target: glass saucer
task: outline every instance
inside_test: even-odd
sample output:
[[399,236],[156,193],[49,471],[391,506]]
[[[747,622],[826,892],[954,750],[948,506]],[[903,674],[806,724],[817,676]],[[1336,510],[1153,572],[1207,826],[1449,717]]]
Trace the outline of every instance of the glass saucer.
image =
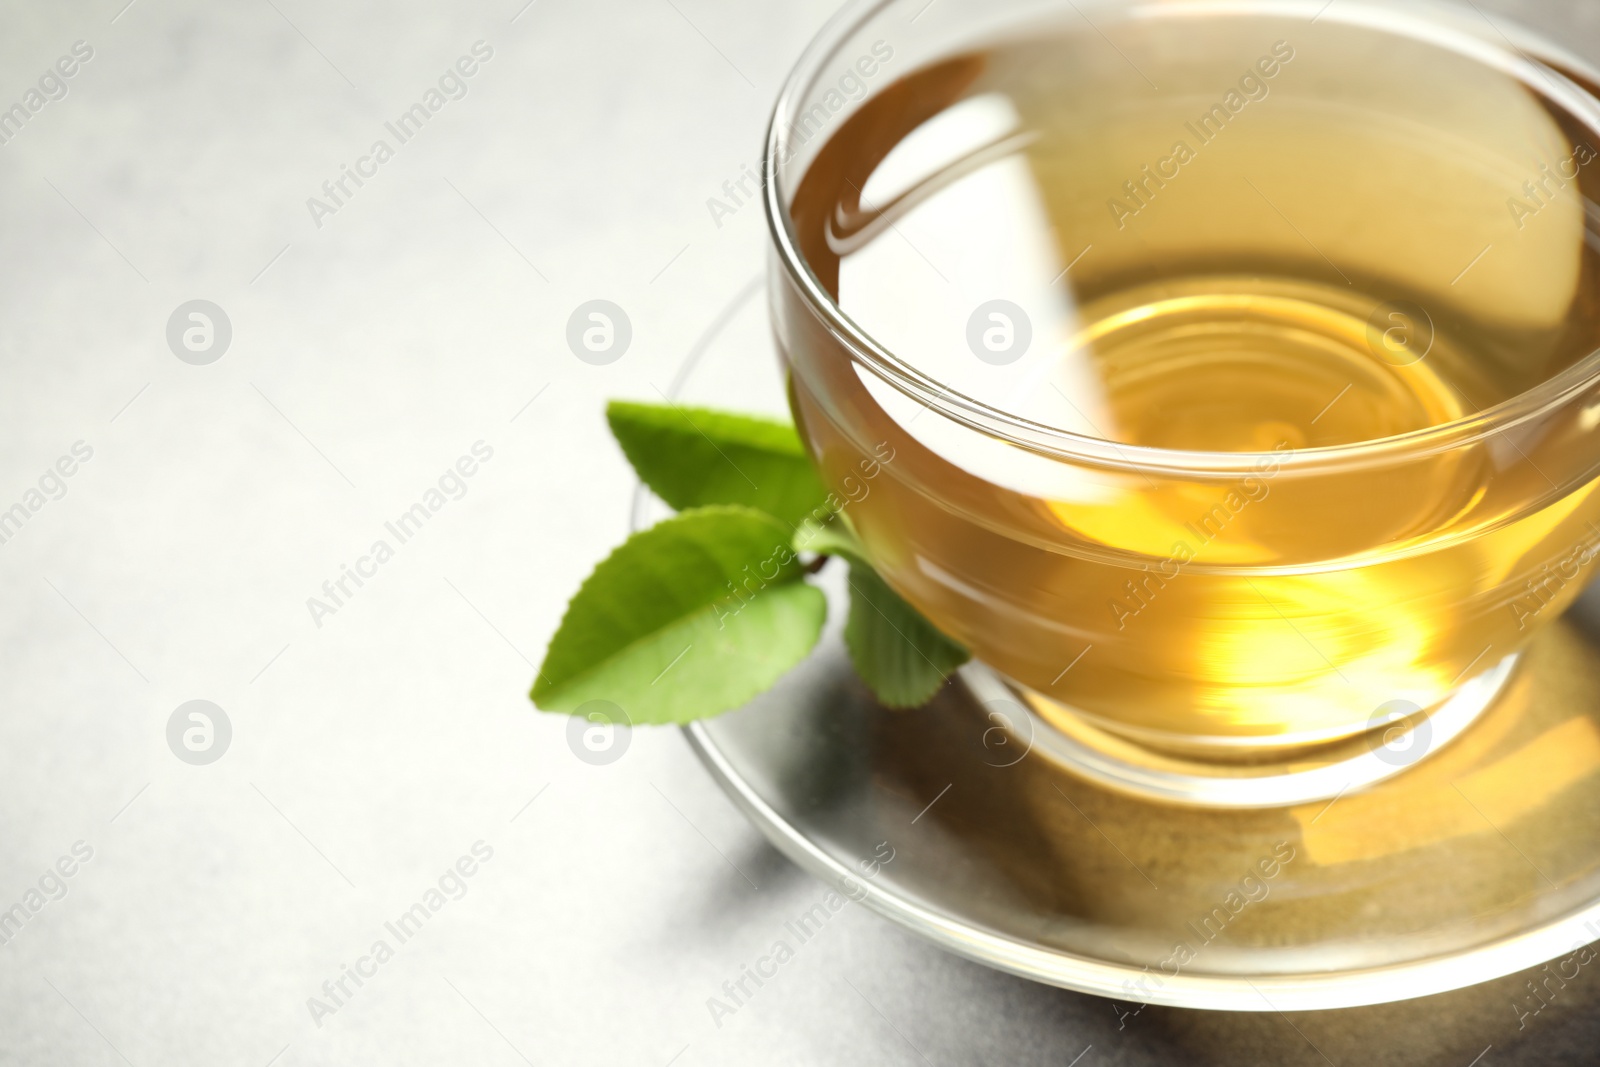
[[[1593,595],[1536,643],[1498,701],[1451,741],[1391,778],[1314,803],[1236,810],[1178,806],[1116,790],[1074,773],[1039,741],[1044,724],[981,701],[959,679],[918,712],[884,710],[853,675],[839,637],[846,604],[835,587],[829,631],[814,656],[744,709],[685,728],[691,743],[718,782],[777,848],[802,867],[872,909],[958,954],[1031,979],[1126,1001],[1240,1011],[1328,1009],[1414,998],[1482,982],[1565,955],[1600,936],[1600,623]],[[688,358],[671,391],[683,401],[750,410],[752,401],[781,413],[783,392],[754,283],[720,314]],[[652,503],[641,496],[636,523],[654,519]]]

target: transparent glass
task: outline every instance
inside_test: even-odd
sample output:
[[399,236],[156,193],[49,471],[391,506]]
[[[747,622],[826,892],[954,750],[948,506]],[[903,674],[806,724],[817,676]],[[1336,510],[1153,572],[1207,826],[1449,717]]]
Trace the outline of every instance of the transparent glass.
[[793,412],[807,444],[885,579],[1068,736],[1117,748],[1116,759],[1302,765],[1322,752],[1382,748],[1400,718],[1413,727],[1439,708],[1479,710],[1507,680],[1517,654],[1580,593],[1600,545],[1600,301],[1596,301],[1600,106],[1583,63],[1453,5],[1427,3],[894,1],[850,7],[809,50],[782,93],[769,137],[765,195],[773,242],[770,300]]
[[[845,896],[947,949],[1029,978],[1107,996],[1136,1012],[1140,1002],[1243,1011],[1323,1009],[1432,995],[1552,961],[1526,977],[1573,976],[1600,924],[1600,587],[1540,633],[1513,682],[1458,740],[1401,774],[1328,801],[1244,810],[1171,803],[1102,786],[1056,756],[1055,732],[1012,700],[985,702],[979,686],[953,686],[916,713],[884,709],[860,686],[838,632],[849,595],[833,566],[821,571],[834,621],[815,655],[747,707],[684,727],[709,772],[780,851]],[[764,303],[749,286],[709,325],[667,390],[675,402],[781,414],[787,400]],[[1430,1023],[1412,1035],[1419,1061],[1440,1047],[1478,1049],[1516,1028],[1513,1015],[1539,1011],[1541,1001],[1517,977],[1428,1004]],[[643,488],[635,500],[634,529],[646,529],[671,512]],[[1315,1020],[1296,1022],[1322,1044]]]

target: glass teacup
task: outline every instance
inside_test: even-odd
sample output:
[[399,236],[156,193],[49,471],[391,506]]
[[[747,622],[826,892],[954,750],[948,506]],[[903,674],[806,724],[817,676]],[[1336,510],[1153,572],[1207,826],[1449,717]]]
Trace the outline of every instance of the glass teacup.
[[[1389,774],[1465,726],[1509,677],[1521,649],[1580,593],[1600,548],[1598,209],[1600,106],[1582,63],[1449,4],[890,1],[849,7],[808,51],[780,98],[768,143],[765,200],[773,238],[773,314],[799,428],[884,579],[984,665],[967,678],[987,699],[1011,691],[1124,787],[1182,777],[1170,795],[1214,803],[1284,802]],[[1284,789],[1285,775],[1360,759],[1367,768]],[[864,462],[884,469],[858,494],[846,486]],[[1272,785],[1256,796],[1238,791],[1239,768]]]

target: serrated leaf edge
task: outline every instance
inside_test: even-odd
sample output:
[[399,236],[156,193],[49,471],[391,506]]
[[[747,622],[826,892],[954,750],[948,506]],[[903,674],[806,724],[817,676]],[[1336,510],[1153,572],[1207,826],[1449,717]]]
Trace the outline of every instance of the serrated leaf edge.
[[[528,697],[539,711],[554,714],[570,714],[562,711],[554,711],[540,706],[541,696],[549,698],[552,689],[562,688],[574,681],[591,675],[605,665],[643,642],[649,634],[630,641],[596,665],[558,683],[547,682],[544,667],[577,602],[603,567],[636,540],[647,535],[661,526],[688,517],[704,517],[714,513],[725,513],[760,517],[782,530],[784,523],[760,509],[739,505],[710,505],[685,510],[642,530],[635,531],[593,567],[570,599],[547,648],[544,659],[536,670],[536,678]],[[770,584],[782,586],[805,580],[805,571],[799,570],[790,577]],[[709,604],[698,610],[710,610],[713,605]],[[679,617],[692,618],[692,614]]]

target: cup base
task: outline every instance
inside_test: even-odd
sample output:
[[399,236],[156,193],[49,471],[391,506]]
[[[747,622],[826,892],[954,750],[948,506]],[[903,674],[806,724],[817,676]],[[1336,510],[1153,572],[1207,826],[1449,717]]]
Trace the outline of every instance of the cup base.
[[1379,725],[1366,732],[1334,742],[1266,755],[1262,749],[1251,762],[1208,760],[1147,746],[1104,729],[1071,707],[1009,682],[989,667],[975,661],[960,669],[960,680],[980,704],[991,709],[991,717],[1032,751],[1099,785],[1148,800],[1215,809],[1261,809],[1329,800],[1391,778],[1454,740],[1496,701],[1515,673],[1522,654],[1516,652],[1461,685],[1453,695],[1435,707]]

